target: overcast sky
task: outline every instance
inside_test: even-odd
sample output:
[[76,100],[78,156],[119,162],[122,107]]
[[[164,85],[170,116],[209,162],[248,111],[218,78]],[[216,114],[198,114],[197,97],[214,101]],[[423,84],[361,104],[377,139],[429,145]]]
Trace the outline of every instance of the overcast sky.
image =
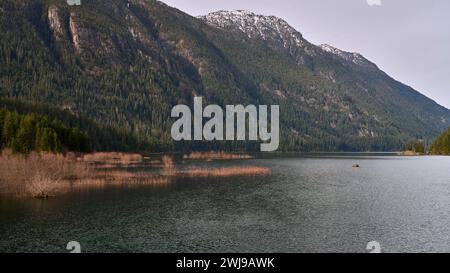
[[[343,50],[360,53],[375,63],[383,70],[396,79],[412,87],[450,109],[450,1],[444,0],[293,0],[162,0],[167,4],[195,16],[202,15],[218,10],[246,10],[265,15],[274,15],[284,19],[304,35],[306,39],[315,44],[327,43]],[[372,2],[377,5],[369,6],[367,2]]]

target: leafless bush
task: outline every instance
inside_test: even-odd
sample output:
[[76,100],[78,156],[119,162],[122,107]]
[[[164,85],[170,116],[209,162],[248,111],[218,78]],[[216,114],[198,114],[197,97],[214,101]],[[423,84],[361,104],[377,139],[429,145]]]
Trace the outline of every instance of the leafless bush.
[[53,195],[57,192],[64,189],[69,181],[85,177],[89,175],[89,167],[85,164],[77,160],[75,156],[71,154],[66,156],[58,154],[44,153],[33,153],[27,156],[21,155],[14,155],[8,150],[2,152],[0,159],[0,173],[2,174],[0,178],[0,192],[15,193],[21,195],[32,195],[38,197],[44,197]]

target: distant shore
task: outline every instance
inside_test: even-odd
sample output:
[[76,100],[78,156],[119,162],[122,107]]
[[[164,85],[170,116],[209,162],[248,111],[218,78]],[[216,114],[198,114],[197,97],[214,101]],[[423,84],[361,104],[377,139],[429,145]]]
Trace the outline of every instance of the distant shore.
[[[72,189],[100,187],[111,185],[149,185],[168,184],[172,179],[182,177],[197,178],[243,176],[261,176],[271,174],[270,168],[249,165],[245,163],[238,166],[208,168],[195,166],[190,167],[190,162],[202,161],[207,162],[221,160],[236,160],[244,162],[254,158],[267,158],[297,156],[313,157],[328,156],[430,156],[433,154],[416,153],[411,151],[393,152],[310,152],[306,153],[292,152],[281,152],[262,154],[254,154],[219,152],[194,152],[186,154],[149,154],[110,152],[102,152],[83,154],[68,153],[64,154],[58,154],[42,152],[34,152],[27,156],[14,154],[9,150],[4,150],[0,157],[0,194],[13,194],[19,196],[29,196],[41,198],[45,198],[65,193]],[[183,168],[178,168],[174,158],[182,162]],[[139,171],[133,170],[134,167],[138,167]]]
[[403,151],[398,153],[400,154],[398,155],[405,156],[421,156],[430,155],[428,154],[422,153],[418,153],[413,151]]

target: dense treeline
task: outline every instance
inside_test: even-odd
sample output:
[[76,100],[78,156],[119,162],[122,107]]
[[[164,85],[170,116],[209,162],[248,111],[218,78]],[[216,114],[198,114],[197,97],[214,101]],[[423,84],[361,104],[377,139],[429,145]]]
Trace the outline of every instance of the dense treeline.
[[[49,124],[52,130],[44,134],[51,134],[51,131],[56,131],[57,137],[63,140],[62,147],[59,145],[54,145],[55,149],[47,149],[51,151],[57,151],[64,149],[75,151],[154,151],[156,145],[150,141],[146,140],[140,140],[127,130],[116,126],[101,125],[80,114],[75,114],[67,110],[63,110],[47,105],[36,103],[26,103],[18,100],[6,99],[0,99],[0,109],[5,113],[10,113],[3,115],[19,119],[19,121],[14,120],[10,121],[16,125],[10,128],[17,128],[20,124],[20,118],[27,117],[32,120],[27,122],[32,124],[30,125],[24,124],[24,126],[30,126],[34,124],[36,119],[46,121],[45,125]],[[2,131],[2,147],[12,147],[12,141],[3,141],[4,118],[1,118],[0,131]],[[40,148],[33,146],[36,142],[35,136],[28,134],[29,140],[34,148]],[[24,148],[16,147],[17,150],[29,150],[25,144]],[[17,146],[20,143],[16,141]]]
[[424,143],[420,142],[411,142],[413,143],[409,143],[406,147],[407,152],[408,151],[412,151],[412,152],[420,154],[424,154],[426,152],[426,148]]
[[431,152],[434,154],[443,155],[450,155],[450,127],[446,132],[441,135],[433,144],[431,148]]
[[27,154],[33,151],[42,151],[55,152],[72,151],[85,152],[89,151],[89,142],[87,136],[77,129],[66,127],[56,120],[50,120],[48,117],[36,114],[21,115],[16,112],[0,109],[0,146],[3,148],[11,148],[13,152]]

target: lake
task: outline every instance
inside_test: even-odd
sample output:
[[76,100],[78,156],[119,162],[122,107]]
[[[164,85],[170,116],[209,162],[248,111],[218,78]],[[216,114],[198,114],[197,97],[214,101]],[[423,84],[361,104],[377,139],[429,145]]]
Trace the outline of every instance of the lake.
[[[203,166],[215,166],[248,164],[271,167],[271,175],[256,177],[203,178],[199,179],[176,178],[164,185],[131,187],[110,187],[73,192],[46,200],[0,197],[0,252],[68,252],[65,245],[70,241],[79,241],[83,252],[367,252],[366,246],[369,241],[379,241],[383,252],[450,252],[450,157],[407,157],[376,155],[365,156],[355,155],[349,156],[323,155],[319,156],[299,156],[271,157],[246,161],[220,161],[194,163]],[[352,168],[353,164],[359,164],[361,168]]]

